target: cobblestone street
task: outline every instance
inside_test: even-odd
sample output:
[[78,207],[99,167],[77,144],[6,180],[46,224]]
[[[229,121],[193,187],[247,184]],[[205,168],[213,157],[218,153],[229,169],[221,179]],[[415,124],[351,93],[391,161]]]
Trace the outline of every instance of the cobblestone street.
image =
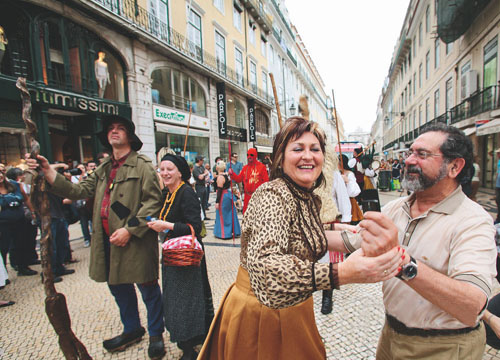
[[[70,236],[74,257],[78,262],[68,267],[76,270],[76,274],[65,276],[61,283],[56,284],[56,288],[66,296],[72,323],[72,328],[79,339],[83,342],[94,359],[147,359],[148,337],[121,353],[113,354],[107,353],[102,346],[102,340],[119,334],[122,330],[117,308],[106,284],[93,282],[88,276],[89,248],[84,248],[79,223],[70,226]],[[320,314],[321,292],[314,294],[315,309],[319,330],[326,344],[328,359],[374,359],[377,341],[384,317],[380,284],[374,285],[355,285],[343,286],[341,291],[334,291],[334,311],[328,316]],[[64,359],[57,342],[56,335],[46,316],[44,309],[44,293],[40,280],[40,276],[20,277],[8,266],[9,274],[12,283],[0,292],[0,299],[16,301],[16,305],[0,309],[0,359]],[[205,239],[207,260],[214,299],[214,305],[218,305],[223,294],[235,278],[239,260],[239,239],[234,246],[232,240],[226,241],[214,239],[212,233],[215,215],[212,209],[207,215],[213,220],[207,222],[208,235]],[[482,191],[479,198],[480,203],[490,212],[495,211],[492,192]],[[178,359],[181,353],[174,344],[170,343],[166,334],[167,359]],[[488,347],[482,359],[500,359],[500,353]],[[381,202],[384,203],[398,196],[399,192],[381,193]],[[142,322],[145,327],[146,315],[143,303],[139,300]],[[31,267],[40,272],[40,265]]]

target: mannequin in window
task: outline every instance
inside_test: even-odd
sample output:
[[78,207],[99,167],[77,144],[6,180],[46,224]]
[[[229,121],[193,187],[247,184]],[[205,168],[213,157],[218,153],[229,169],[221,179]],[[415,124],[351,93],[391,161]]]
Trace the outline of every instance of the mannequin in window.
[[110,84],[110,76],[108,70],[108,66],[104,59],[106,54],[103,52],[98,52],[98,58],[95,62],[95,74],[99,89],[98,94],[100,98],[104,97],[105,90],[107,85]]
[[0,67],[1,65],[6,48],[6,46],[8,43],[8,41],[5,35],[5,32],[2,26],[0,26]]

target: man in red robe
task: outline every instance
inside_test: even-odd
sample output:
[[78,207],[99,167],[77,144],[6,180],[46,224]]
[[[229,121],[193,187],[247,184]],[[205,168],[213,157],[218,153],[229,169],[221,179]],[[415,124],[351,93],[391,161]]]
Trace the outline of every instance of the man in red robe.
[[244,187],[244,201],[243,214],[246,210],[251,197],[255,190],[262,184],[269,181],[267,170],[265,165],[257,160],[257,151],[254,147],[248,150],[247,155],[248,164],[243,167],[241,172],[237,175],[230,168],[229,173],[232,180],[239,183],[243,181]]

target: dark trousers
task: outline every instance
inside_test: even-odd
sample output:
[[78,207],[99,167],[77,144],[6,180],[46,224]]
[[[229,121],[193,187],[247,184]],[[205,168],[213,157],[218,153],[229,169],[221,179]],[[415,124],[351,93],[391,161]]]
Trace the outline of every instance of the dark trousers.
[[91,238],[91,219],[90,212],[85,208],[80,208],[82,209],[78,209],[79,219],[80,217],[80,223],[84,239],[86,241],[90,242]]
[[[486,341],[488,345],[496,349],[500,349],[500,340],[485,321],[486,337]],[[487,310],[496,316],[500,316],[500,294],[498,294],[489,300]]]
[[496,197],[497,211],[497,215],[495,223],[500,221],[500,188],[497,187],[495,190],[496,190]]
[[38,255],[36,251],[36,239],[38,228],[36,224],[34,225],[31,219],[26,219],[25,217],[23,224],[23,237],[26,244],[26,256],[29,264],[33,264],[38,259]]
[[[121,321],[124,327],[123,333],[129,333],[141,327],[136,294],[134,284],[124,284],[112,285],[108,284],[111,293],[114,297],[115,301],[119,308]],[[137,284],[147,310],[148,332],[150,336],[157,336],[162,334],[164,330],[163,305],[161,290],[157,281],[144,284]],[[110,246],[109,237],[102,229],[105,254],[106,269],[109,274],[110,262]]]
[[51,239],[52,251],[52,269],[53,273],[57,276],[61,274],[64,268],[63,264],[69,259],[71,255],[70,253],[69,240],[68,225],[67,221],[63,218],[51,218],[51,231],[52,235]]
[[28,266],[29,262],[27,256],[26,243],[23,238],[23,222],[24,218],[0,223],[0,250],[4,264],[7,265],[7,254],[11,253],[9,257],[11,266],[13,265],[21,267]]
[[[128,333],[138,329],[141,325],[139,315],[136,292],[133,284],[125,284],[113,285],[107,284],[119,308],[121,321],[124,327],[124,333]],[[157,336],[162,334],[164,330],[163,307],[161,292],[158,282],[156,281],[152,283],[142,284],[136,284],[142,296],[143,301],[146,306],[147,310],[148,331],[150,336]]]
[[207,193],[205,184],[201,185],[196,184],[195,187],[196,192],[200,201],[201,207],[204,215],[206,215],[205,212],[205,205]]

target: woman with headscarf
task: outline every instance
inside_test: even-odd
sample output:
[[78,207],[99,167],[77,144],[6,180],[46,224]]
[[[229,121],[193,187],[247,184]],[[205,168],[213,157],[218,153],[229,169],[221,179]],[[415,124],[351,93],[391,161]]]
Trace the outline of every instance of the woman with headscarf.
[[320,218],[321,201],[312,191],[324,181],[322,171],[325,149],[325,135],[318,125],[301,117],[289,118],[274,140],[271,181],[260,186],[253,195],[244,216],[241,244],[240,266],[236,281],[225,294],[198,359],[225,359],[229,360],[282,359],[326,359],[326,351],[315,322],[312,295],[314,291],[338,288],[340,284],[355,282],[375,282],[388,279],[396,275],[401,262],[402,253],[395,248],[376,258],[368,258],[359,250],[342,263],[318,263],[327,250],[346,252],[339,233],[326,235]]
[[224,161],[220,160],[216,165],[217,175],[214,180],[216,183],[216,219],[214,227],[214,236],[221,239],[231,239],[234,231],[234,236],[239,237],[241,233],[240,224],[237,215],[237,210],[234,203],[234,196],[230,187],[231,182],[227,174],[225,173],[226,165]]
[[[170,340],[177,343],[178,347],[183,350],[182,360],[196,359],[197,354],[193,347],[203,343],[213,317],[213,307],[211,290],[208,278],[205,258],[204,256],[199,267],[191,266],[167,266],[162,262],[163,293],[165,325],[170,334]],[[203,247],[203,243],[200,233],[202,227],[201,218],[201,209],[198,197],[188,182],[191,175],[190,169],[185,159],[177,155],[167,154],[161,159],[160,168],[160,175],[165,186],[163,190],[162,208],[158,220],[149,222],[148,226],[158,232],[167,232],[167,239],[192,234],[188,224],[192,226],[195,232],[197,239]]]

